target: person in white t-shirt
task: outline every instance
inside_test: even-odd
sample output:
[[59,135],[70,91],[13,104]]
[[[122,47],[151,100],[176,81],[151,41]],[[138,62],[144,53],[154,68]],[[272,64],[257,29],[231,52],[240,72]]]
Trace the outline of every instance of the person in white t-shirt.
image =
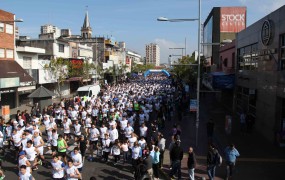
[[100,137],[100,133],[98,129],[96,128],[95,124],[92,124],[91,128],[89,130],[89,142],[90,158],[93,158],[93,154],[95,149],[97,149],[98,138]]
[[114,157],[114,162],[115,160],[114,165],[117,165],[118,160],[120,160],[120,151],[121,153],[120,148],[120,144],[118,139],[116,139],[114,144],[111,149],[111,153]]
[[23,149],[26,153],[26,156],[28,160],[29,160],[31,164],[33,169],[36,170],[38,169],[37,164],[38,166],[38,159],[36,157],[37,154],[39,154],[39,150],[38,152],[37,148],[34,147],[33,144],[32,140],[28,140],[27,142],[27,146]]
[[70,128],[72,123],[68,121],[67,122],[68,118],[66,116],[63,121],[63,125],[64,137],[65,141],[68,141],[70,138],[70,132],[71,132]]
[[115,140],[119,138],[119,136],[118,131],[114,125],[112,127],[111,125],[111,130],[109,130],[110,141],[113,143],[115,142]]
[[74,128],[74,131],[75,141],[79,141],[78,140],[81,135],[81,126],[78,121],[79,120],[76,120],[74,126],[73,124]]
[[100,137],[102,141],[105,137],[105,133],[106,134],[108,129],[107,128],[103,122],[102,127],[100,127]]
[[21,151],[19,154],[18,162],[19,174],[20,172],[20,167],[23,165],[25,165],[28,172],[30,173],[32,172],[31,169],[31,164],[29,160],[28,160],[26,156],[26,152],[25,151]]
[[85,128],[86,136],[90,135],[89,134],[89,130],[91,127],[92,122],[91,117],[91,115],[87,115],[87,118],[85,120]]
[[15,159],[17,159],[19,151],[21,147],[21,138],[22,134],[15,129],[13,131],[12,137],[12,141],[14,145],[15,151]]
[[73,161],[73,164],[78,170],[80,173],[82,170],[83,164],[82,160],[82,156],[79,152],[79,148],[77,147],[75,147],[73,151],[71,153],[71,157]]
[[21,165],[20,167],[19,180],[35,180],[35,177],[34,179],[30,172],[27,171],[27,166],[25,165]]
[[51,163],[53,169],[52,174],[54,179],[63,179],[64,177],[64,167],[65,167],[64,163],[60,160],[59,161],[59,157],[58,155],[54,155],[53,158],[52,162]]
[[140,137],[144,137],[145,140],[147,137],[147,132],[148,128],[146,127],[144,123],[143,122],[140,128],[139,127],[140,131]]
[[81,174],[78,170],[73,164],[73,160],[71,159],[69,159],[67,163],[67,166],[65,166],[66,178],[66,180],[76,180],[81,179]]
[[42,162],[43,161],[44,163],[45,159],[44,154],[43,155],[44,149],[44,142],[42,138],[39,134],[39,132],[35,132],[34,135],[33,140],[33,144],[36,149],[37,147],[37,149],[39,152],[39,154],[38,154]]
[[125,135],[126,138],[130,138],[132,133],[134,132],[134,130],[132,126],[131,127],[130,123],[127,123],[127,127],[124,129]]

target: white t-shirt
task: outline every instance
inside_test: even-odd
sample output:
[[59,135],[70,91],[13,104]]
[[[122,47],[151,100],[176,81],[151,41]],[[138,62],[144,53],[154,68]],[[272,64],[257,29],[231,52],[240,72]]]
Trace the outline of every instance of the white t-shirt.
[[51,145],[53,146],[57,146],[58,134],[57,133],[53,133],[52,136],[52,141]]
[[128,120],[124,119],[125,120],[120,121],[121,126],[121,130],[124,130],[127,126]]
[[[28,161],[27,157],[23,157],[25,158],[19,158],[18,163],[18,165],[19,167],[23,165],[27,166],[27,163],[26,162]],[[29,167],[27,167],[26,170],[27,172],[31,172],[31,168]]]
[[64,123],[63,122],[64,133],[68,134],[69,132],[70,134],[70,127],[71,123],[67,121]]
[[25,174],[19,173],[19,176],[20,180],[33,180],[33,178],[31,174],[30,175],[30,171],[29,173],[27,170]]
[[128,127],[126,127],[125,130],[125,136],[129,138],[131,137],[132,132],[134,132],[134,129],[130,126]]
[[90,128],[90,141],[97,141],[98,139],[99,136],[100,138],[100,133],[98,129],[96,128]]
[[19,133],[15,133],[17,134],[13,134],[12,136],[14,143],[15,146],[18,147],[21,145],[21,134]]
[[69,176],[72,174],[74,175],[77,168],[74,166],[70,167],[66,166],[65,169],[66,174],[67,178],[65,179],[70,180],[78,180],[78,178],[73,178]]
[[37,149],[33,146],[32,146],[29,148],[27,147],[22,150],[26,151],[26,156],[29,161],[34,161],[35,157],[36,157],[36,153],[35,149]]
[[75,125],[77,124],[74,124],[74,134],[78,136],[81,135],[81,125],[79,124]]
[[117,129],[113,129],[109,131],[110,138],[111,142],[114,142],[117,138],[118,140],[118,130]]
[[107,131],[107,127],[102,127],[100,128],[101,136],[99,137],[104,138]]
[[137,137],[130,137],[129,140],[129,148],[132,148],[133,147],[135,142],[137,141]]
[[64,163],[62,161],[58,160],[57,162],[52,161],[51,163],[53,168],[52,175],[53,173],[53,178],[63,178],[64,176],[64,165],[63,167]]
[[141,147],[133,147],[132,150],[132,159],[139,159],[137,158],[141,157]]
[[146,144],[145,138],[144,140],[139,140],[138,143],[142,149],[144,149]]
[[111,153],[114,155],[120,155],[120,147],[116,145],[114,145],[111,150]]
[[76,166],[74,165],[76,168],[82,168],[83,165],[82,160],[82,155],[79,153],[75,154],[74,152],[71,152],[71,157],[74,163],[78,163],[80,164]]
[[140,127],[140,136],[146,137],[147,136],[147,132],[148,128],[146,126],[144,127]]
[[86,118],[85,122],[85,126],[86,128],[90,128],[92,123],[92,122],[91,118],[87,117],[89,118]]

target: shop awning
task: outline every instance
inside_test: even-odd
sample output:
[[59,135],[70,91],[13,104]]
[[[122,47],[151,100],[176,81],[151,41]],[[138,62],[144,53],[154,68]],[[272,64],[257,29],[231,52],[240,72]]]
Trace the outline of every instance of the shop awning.
[[12,60],[0,60],[0,78],[19,78],[20,84],[23,83],[27,83],[31,82],[33,85],[35,82],[35,80],[19,65],[16,61]]

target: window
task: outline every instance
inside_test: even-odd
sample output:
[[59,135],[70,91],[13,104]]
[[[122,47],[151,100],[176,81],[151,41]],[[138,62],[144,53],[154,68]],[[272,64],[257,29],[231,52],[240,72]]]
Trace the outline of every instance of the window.
[[4,32],[4,23],[0,23],[0,32]]
[[23,67],[25,67],[25,69],[31,69],[32,67],[32,57],[27,56],[23,56]]
[[254,44],[238,49],[238,58],[237,56],[238,64],[238,69],[241,70],[254,70],[258,68],[258,55],[257,44]]
[[14,30],[13,32],[13,25],[7,24],[6,25],[6,33],[11,34],[13,34]]
[[14,58],[14,51],[10,49],[7,49],[6,52],[6,58]]
[[59,44],[59,52],[64,52],[64,44]]
[[4,49],[0,49],[0,58],[4,58],[5,56],[4,52],[6,51]]

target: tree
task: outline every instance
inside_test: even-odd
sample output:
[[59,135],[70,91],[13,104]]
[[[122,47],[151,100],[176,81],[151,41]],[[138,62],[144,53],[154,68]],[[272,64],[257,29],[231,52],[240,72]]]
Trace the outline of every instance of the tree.
[[87,61],[86,60],[83,64],[82,68],[82,72],[81,77],[83,77],[83,81],[84,79],[88,80],[90,78],[90,74],[92,74],[92,71],[96,69],[95,65],[93,64],[95,63],[90,63]]
[[44,68],[45,69],[51,72],[52,75],[55,80],[56,78],[57,84],[57,89],[56,87],[57,92],[61,99],[62,94],[61,93],[61,87],[66,79],[67,78],[69,77],[69,70],[68,72],[69,61],[67,61],[62,58],[56,58],[58,59],[54,59],[50,60],[50,63],[45,65]]
[[[172,73],[177,76],[178,79],[180,79],[189,84],[193,83],[197,81],[197,61],[195,61],[195,57],[193,53],[192,56],[184,56],[180,59],[178,59],[178,62],[174,62],[173,68],[171,70]],[[192,64],[193,66],[190,65]]]

